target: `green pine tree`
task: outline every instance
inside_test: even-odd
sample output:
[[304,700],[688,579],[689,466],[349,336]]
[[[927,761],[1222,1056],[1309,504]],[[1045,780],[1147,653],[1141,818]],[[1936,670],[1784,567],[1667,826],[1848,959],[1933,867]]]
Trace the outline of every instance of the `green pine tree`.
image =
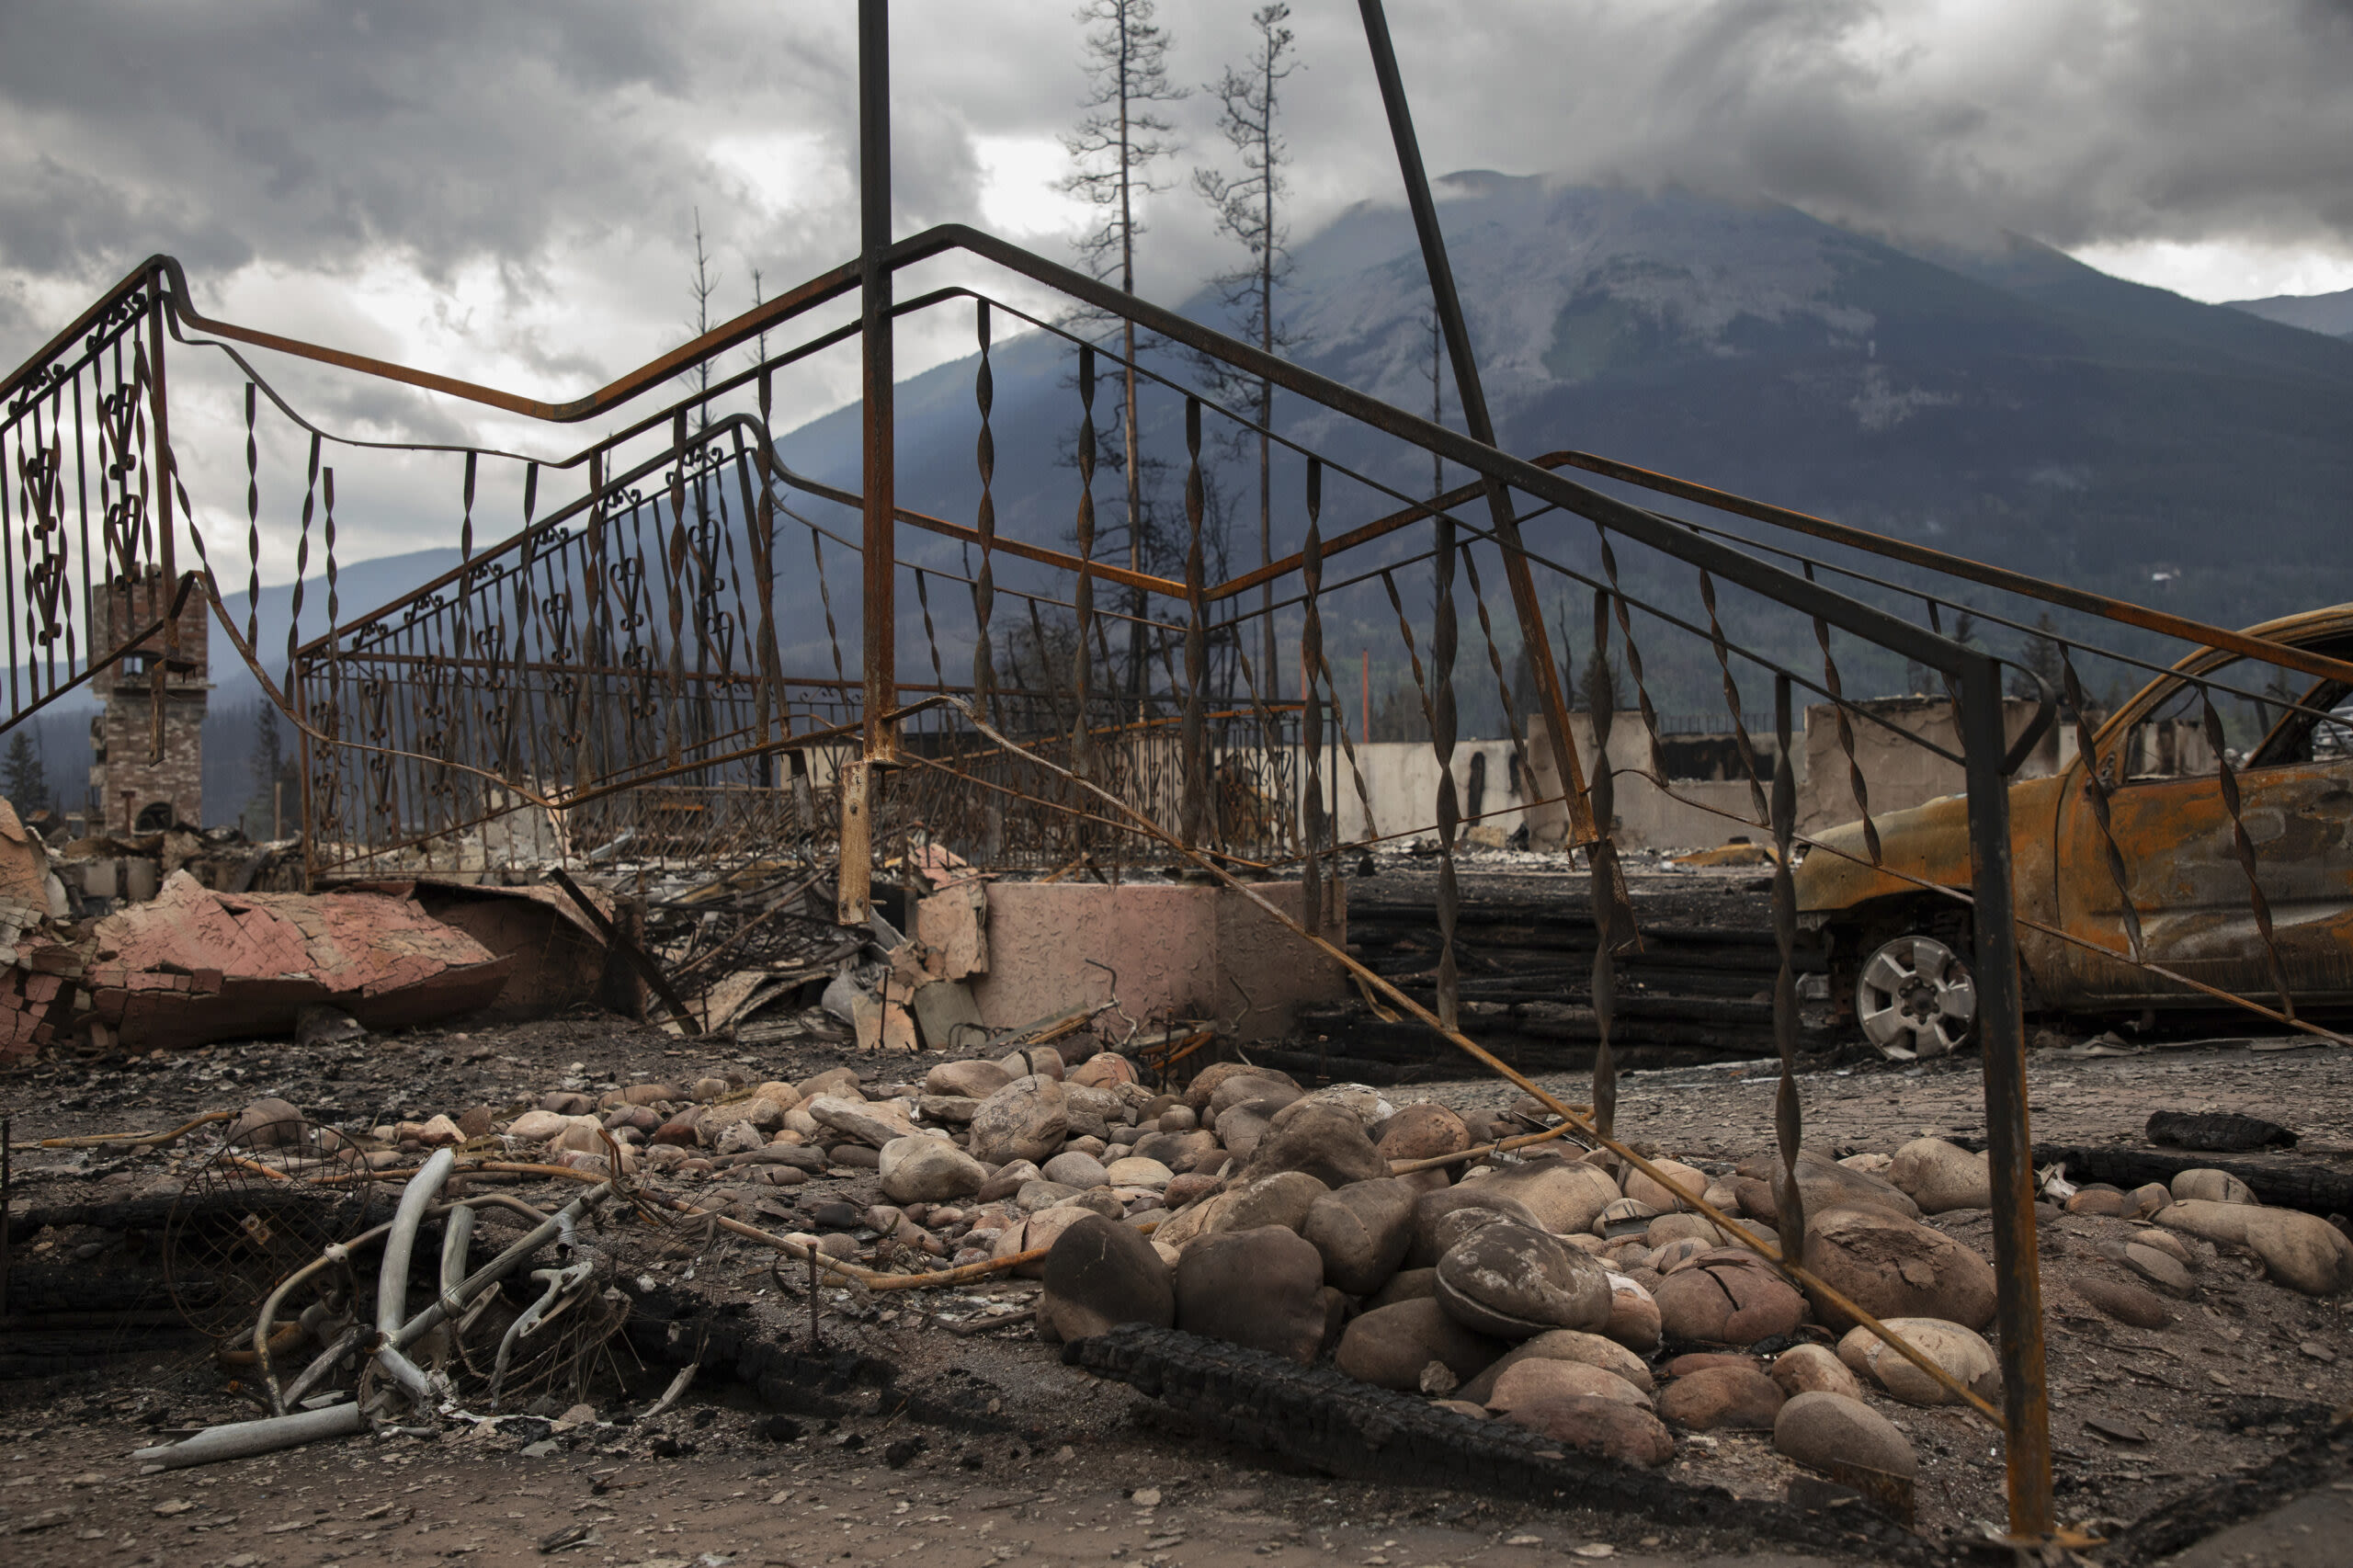
[[19,727],[11,738],[4,763],[0,763],[0,794],[4,794],[21,819],[39,812],[52,809],[54,804],[41,757],[28,732]]

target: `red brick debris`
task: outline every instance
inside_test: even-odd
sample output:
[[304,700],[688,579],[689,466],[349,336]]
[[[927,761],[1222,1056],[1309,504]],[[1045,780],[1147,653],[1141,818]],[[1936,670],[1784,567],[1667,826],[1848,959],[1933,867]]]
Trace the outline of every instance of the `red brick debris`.
[[70,991],[63,981],[77,978],[96,1024],[134,1050],[181,1049],[222,1040],[290,1033],[304,1007],[321,1004],[343,1009],[372,1030],[400,1028],[474,1011],[496,997],[514,965],[463,931],[437,920],[412,898],[373,892],[230,894],[205,888],[185,870],[168,877],[155,899],[98,920],[88,937],[67,948],[41,939],[24,944],[0,989],[0,1060],[34,1051],[62,1022],[53,1016]]

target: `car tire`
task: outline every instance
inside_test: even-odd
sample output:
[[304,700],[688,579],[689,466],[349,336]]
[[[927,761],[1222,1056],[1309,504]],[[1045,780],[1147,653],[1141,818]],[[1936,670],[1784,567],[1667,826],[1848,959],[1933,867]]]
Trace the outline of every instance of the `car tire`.
[[1943,1056],[1961,1048],[1973,1036],[1977,998],[1966,950],[1946,937],[1915,930],[1891,937],[1871,949],[1856,971],[1853,992],[1856,1021],[1867,1042],[1891,1059],[1905,1061]]

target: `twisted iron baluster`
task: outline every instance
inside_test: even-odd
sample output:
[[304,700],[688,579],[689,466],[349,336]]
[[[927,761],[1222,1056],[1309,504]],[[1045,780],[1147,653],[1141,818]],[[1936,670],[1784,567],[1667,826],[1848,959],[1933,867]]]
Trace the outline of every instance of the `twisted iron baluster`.
[[290,617],[287,639],[287,689],[290,693],[296,689],[298,649],[301,645],[300,627],[305,595],[304,583],[309,562],[311,531],[316,499],[316,489],[320,470],[321,437],[313,432],[309,446],[305,494],[300,518],[295,576],[290,592]]
[[1792,708],[1790,677],[1776,676],[1775,709],[1778,746],[1770,812],[1776,856],[1773,878],[1773,922],[1779,964],[1773,991],[1773,1028],[1780,1072],[1776,1092],[1775,1120],[1779,1164],[1773,1181],[1782,1261],[1802,1267],[1806,1221],[1803,1197],[1795,1174],[1802,1140],[1802,1119],[1795,1072],[1798,1015],[1793,963],[1797,913],[1791,862],[1795,827],[1796,790],[1791,754]]
[[[601,699],[607,679],[600,672],[610,663],[605,604],[606,539],[605,452],[600,449],[589,453],[589,512],[583,539],[581,579],[586,603],[583,624],[583,663],[588,667],[581,679],[580,708],[575,715],[575,730],[580,739],[574,778],[583,785],[604,771],[597,755],[604,733]],[[768,739],[764,722],[758,738]]]
[[1079,562],[1074,602],[1076,625],[1073,674],[1076,715],[1071,736],[1071,770],[1084,779],[1093,775],[1090,726],[1092,656],[1088,645],[1095,630],[1093,583],[1089,569],[1096,538],[1096,506],[1091,487],[1097,466],[1097,434],[1092,407],[1096,391],[1095,353],[1091,346],[1082,346],[1079,351],[1079,392],[1083,408],[1076,458],[1081,484],[1075,527]]
[[336,536],[334,494],[334,469],[328,468],[323,472],[324,496],[323,547],[327,594],[328,635],[334,635],[339,623],[338,564],[335,554]]
[[[14,539],[15,519],[10,503],[12,489],[9,480],[9,471],[4,462],[0,462],[0,562],[13,574],[13,557],[4,540]],[[11,574],[6,586],[7,608],[5,617],[8,644],[9,677],[11,685],[11,712],[20,710],[22,699],[17,690],[16,624],[17,620],[14,605],[13,578]],[[21,449],[23,438],[21,434],[15,472],[19,487],[24,483],[25,460]],[[28,497],[24,504],[29,519],[31,504]],[[26,616],[29,624],[29,604]]]
[[[759,484],[754,542],[754,574],[759,606],[759,684],[756,706],[758,732],[763,743],[790,734],[790,717],[782,713],[781,657],[775,621],[775,549],[776,510],[773,442],[767,436],[771,426],[771,372],[764,366],[759,375],[757,403],[763,437],[753,451]],[[805,756],[797,749],[790,754],[790,765],[796,777],[805,778]],[[773,781],[773,758],[764,754],[760,764],[762,783]]]
[[1635,685],[1639,713],[1644,728],[1652,783],[1662,791],[1667,788],[1667,773],[1653,701],[1648,692],[1642,655],[1631,627],[1629,601],[1622,590],[1618,563],[1607,533],[1597,525],[1600,559],[1610,585],[1616,620],[1626,649],[1626,667]]
[[257,444],[256,439],[256,386],[249,381],[244,387],[244,413],[246,435],[249,574],[246,641],[249,647],[258,648],[259,555],[261,547],[258,532]]
[[1324,828],[1322,792],[1323,760],[1322,732],[1323,650],[1320,597],[1323,571],[1323,543],[1320,527],[1323,469],[1321,459],[1310,458],[1307,470],[1307,528],[1301,559],[1304,608],[1302,636],[1303,676],[1302,740],[1305,762],[1306,786],[1302,815],[1306,839],[1302,879],[1302,921],[1312,937],[1320,936],[1324,928],[1322,853]]
[[1329,658],[1320,660],[1321,675],[1326,690],[1334,692],[1334,710],[1336,733],[1347,764],[1364,818],[1366,839],[1377,839],[1379,835],[1367,783],[1359,761],[1355,741],[1347,722],[1347,705],[1336,698],[1336,685]]
[[1516,777],[1521,781],[1525,798],[1533,794],[1533,777],[1529,770],[1529,752],[1496,640],[1475,561],[1475,546],[1466,541],[1461,554],[1498,693],[1511,746]]
[[1427,728],[1433,724],[1431,700],[1415,639],[1392,573],[1384,568],[1379,573],[1393,610],[1397,617],[1402,639],[1408,654],[1409,667]]
[[2146,962],[2145,946],[2140,917],[2131,897],[2129,874],[2113,833],[2110,806],[2111,786],[2102,776],[2104,767],[2094,744],[2094,733],[2086,714],[2083,688],[2066,643],[2058,643],[2065,698],[2075,717],[2078,753],[2084,763],[2085,794],[2101,837],[2107,868],[2119,898],[2120,915],[2133,962]]
[[993,488],[995,456],[992,423],[994,391],[990,304],[985,299],[976,302],[976,329],[980,358],[975,373],[974,396],[981,422],[974,453],[981,491],[974,521],[980,547],[980,561],[972,589],[976,625],[973,656],[973,683],[976,711],[997,724],[1003,723],[996,707],[993,639],[993,619],[995,597],[994,561],[996,524]]
[[1838,742],[1847,762],[1850,790],[1861,822],[1869,858],[1876,867],[1882,859],[1881,838],[1870,808],[1867,781],[1859,761],[1840,675],[1832,652],[1829,625],[1824,619],[1816,616],[1813,624],[1824,664],[1824,687],[1831,700]]
[[1181,733],[1182,797],[1179,840],[1185,847],[1197,847],[1202,840],[1207,812],[1207,770],[1205,699],[1208,658],[1204,597],[1205,580],[1203,529],[1205,497],[1201,467],[1201,405],[1198,397],[1187,397],[1184,430],[1188,460],[1183,498],[1188,534],[1185,573],[1188,617],[1185,639],[1185,695]]
[[1709,624],[1711,642],[1721,673],[1724,695],[1732,722],[1736,749],[1745,768],[1756,824],[1763,825],[1768,821],[1767,801],[1760,780],[1762,771],[1745,724],[1741,696],[1729,664],[1728,642],[1719,619],[1715,589],[1711,574],[1702,567],[1699,573],[1699,589]]
[[473,523],[472,513],[475,495],[478,453],[470,449],[466,454],[462,484],[461,548],[461,562],[471,561],[473,551]]
[[928,601],[926,573],[920,568],[914,568],[913,574],[931,663],[935,675],[936,688],[942,691],[947,689],[942,661],[938,642],[934,619]]
[[1452,770],[1457,725],[1454,667],[1458,631],[1453,586],[1457,552],[1456,525],[1449,513],[1440,508],[1435,515],[1434,594],[1430,717],[1431,741],[1438,767],[1436,810],[1440,852],[1436,904],[1439,946],[1436,1012],[1447,1030],[1459,1028],[1459,968],[1455,947],[1459,901],[1454,855],[1460,822],[1459,798]]
[[[344,742],[346,716],[343,699],[344,651],[335,643],[337,606],[331,587],[327,628],[327,708],[330,723],[319,726],[338,743]],[[321,771],[322,823],[346,833],[356,832],[355,824],[347,822],[345,812],[345,774],[344,744],[329,745],[326,756],[319,762]],[[334,468],[325,466],[320,471],[324,515],[331,519],[334,512]],[[353,719],[354,733],[359,721]]]
[[2198,684],[2204,731],[2217,764],[2217,787],[2232,824],[2237,855],[2247,886],[2252,912],[2264,946],[2268,971],[2279,997],[2282,1015],[2292,1024],[2295,1017],[2293,998],[2275,937],[2270,907],[2259,881],[2256,848],[2245,827],[2236,771],[2226,756],[2222,722],[2211,702],[2210,689],[2202,683]]
[[682,410],[675,416],[673,438],[674,460],[667,477],[672,523],[662,556],[670,634],[666,735],[669,765],[674,768],[682,766],[685,743],[682,727],[686,719],[684,696],[685,609],[681,578],[691,550],[685,523],[685,472],[688,451],[687,414]]
[[[526,733],[531,733],[531,687],[527,666],[531,614],[529,573],[536,562],[539,541],[534,528],[538,465],[534,462],[527,467],[523,508],[522,544],[513,575],[514,624],[512,654],[513,671],[507,690],[501,743],[502,769],[511,778],[519,775],[521,764],[517,745],[518,718]],[[674,727],[671,761],[677,762]],[[673,683],[673,724],[675,721],[676,687]]]
[[1595,595],[1591,662],[1588,666],[1588,712],[1594,761],[1587,782],[1588,801],[1597,837],[1587,852],[1594,877],[1590,903],[1597,938],[1591,982],[1591,1003],[1597,1032],[1593,1090],[1594,1123],[1603,1137],[1612,1137],[1618,1096],[1612,1040],[1615,995],[1616,900],[1609,895],[1609,865],[1615,859],[1614,765],[1608,750],[1615,707],[1608,672],[1609,591],[1597,588]]
[[810,534],[816,575],[837,686],[846,690],[847,687],[842,652],[827,580],[822,548],[822,535],[813,528]]
[[[75,441],[81,585],[80,604],[83,614],[83,658],[85,670],[92,650],[94,600],[92,597],[88,451],[81,378],[77,374],[73,384],[73,403]],[[103,359],[94,354],[91,363],[91,393],[95,397],[103,380]],[[105,505],[105,475],[102,462],[99,479],[99,510],[102,519]],[[97,423],[103,439],[103,420]]]

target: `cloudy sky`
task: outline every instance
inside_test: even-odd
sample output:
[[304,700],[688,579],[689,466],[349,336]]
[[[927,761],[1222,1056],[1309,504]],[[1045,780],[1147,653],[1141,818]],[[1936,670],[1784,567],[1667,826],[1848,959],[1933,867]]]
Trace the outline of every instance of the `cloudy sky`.
[[[216,0],[199,5],[0,0],[0,363],[13,365],[138,258],[160,250],[182,258],[204,308],[233,319],[542,396],[576,396],[681,339],[697,210],[714,261],[720,314],[749,305],[756,267],[770,292],[850,256],[856,238],[854,8],[849,0],[650,6],[639,0]],[[2214,300],[2353,286],[2353,6],[2317,0],[2148,6],[2119,0],[1971,0],[1874,6],[1856,0],[1392,0],[1394,25],[1430,164],[1763,194],[1865,229],[1963,240],[2017,229],[2120,274]],[[1058,252],[1077,215],[1053,187],[1084,81],[1071,0],[898,0],[894,67],[898,227],[971,222]],[[1294,0],[1300,71],[1285,106],[1299,233],[1347,203],[1398,192],[1354,5]],[[1151,204],[1143,291],[1175,301],[1230,258],[1181,176],[1227,153],[1201,92],[1173,109],[1186,149],[1165,167],[1179,188]],[[354,433],[390,438],[496,437],[551,451],[575,446],[428,397],[312,384],[323,413]],[[1162,5],[1176,81],[1199,85],[1245,54],[1253,0]],[[844,356],[786,387],[785,422],[836,405],[854,392],[855,360]],[[965,348],[960,332],[905,344],[909,369]]]

